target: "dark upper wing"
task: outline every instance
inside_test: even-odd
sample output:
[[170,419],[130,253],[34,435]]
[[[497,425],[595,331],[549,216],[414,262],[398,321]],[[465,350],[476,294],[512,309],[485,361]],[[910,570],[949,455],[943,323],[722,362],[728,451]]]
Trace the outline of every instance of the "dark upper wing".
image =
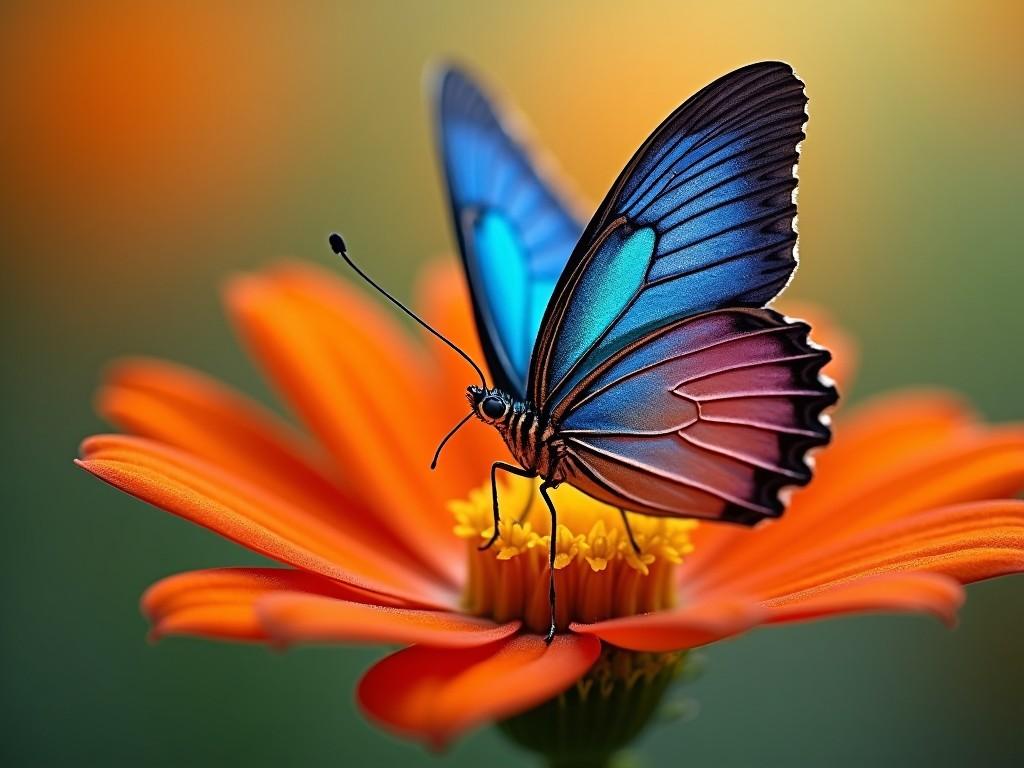
[[525,395],[530,358],[548,300],[583,227],[547,184],[513,130],[513,121],[500,115],[493,104],[467,74],[453,67],[441,71],[436,98],[437,130],[454,225],[474,303],[477,326],[495,384],[522,399]]
[[821,412],[836,401],[835,389],[818,375],[830,354],[809,342],[807,324],[791,321],[769,309],[726,309],[673,322],[624,347],[595,368],[553,414],[567,449],[563,464],[569,482],[594,497],[623,508],[650,515],[699,517],[751,524],[782,513],[781,491],[784,486],[807,484],[812,474],[805,457],[807,450],[826,443],[831,435]]
[[531,365],[529,395],[541,408],[553,409],[588,372],[615,351],[652,330],[684,317],[725,307],[761,307],[782,291],[795,266],[795,166],[806,117],[803,85],[786,63],[768,62],[746,66],[719,79],[686,101],[654,132],[623,171],[574,250],[545,315]]

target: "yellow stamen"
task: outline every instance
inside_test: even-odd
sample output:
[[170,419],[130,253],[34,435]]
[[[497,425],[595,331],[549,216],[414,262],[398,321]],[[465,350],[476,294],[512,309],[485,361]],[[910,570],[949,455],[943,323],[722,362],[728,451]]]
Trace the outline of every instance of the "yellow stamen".
[[[556,623],[561,631],[574,621],[586,622],[671,608],[676,600],[676,568],[693,549],[690,537],[697,521],[629,514],[629,521],[640,552],[634,551],[618,510],[588,497],[566,484],[552,493],[560,519],[556,535],[555,579],[558,594]],[[468,498],[449,503],[456,520],[455,534],[466,540],[470,576],[464,596],[466,611],[504,621],[520,618],[529,629],[543,633],[550,619],[547,599],[550,520],[545,504],[535,501],[527,518],[519,522],[510,511],[524,509],[529,493],[537,494],[537,481],[519,481],[498,486],[503,514],[496,543],[481,553],[479,546],[489,540],[493,530],[490,485],[472,491]]]

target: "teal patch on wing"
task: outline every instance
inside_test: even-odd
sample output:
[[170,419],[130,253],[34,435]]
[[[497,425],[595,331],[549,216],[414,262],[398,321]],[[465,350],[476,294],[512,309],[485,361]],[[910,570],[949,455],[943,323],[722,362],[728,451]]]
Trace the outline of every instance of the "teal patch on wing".
[[551,380],[559,382],[615,320],[644,283],[653,255],[656,238],[653,229],[645,228],[628,235],[620,228],[612,231],[601,244],[580,277],[565,313],[565,320],[556,344]]
[[535,333],[530,326],[532,319],[529,305],[531,289],[526,255],[513,228],[505,217],[490,210],[477,221],[475,235],[475,243],[479,258],[478,266],[485,294],[495,328],[502,341],[510,363],[521,376],[525,376]]

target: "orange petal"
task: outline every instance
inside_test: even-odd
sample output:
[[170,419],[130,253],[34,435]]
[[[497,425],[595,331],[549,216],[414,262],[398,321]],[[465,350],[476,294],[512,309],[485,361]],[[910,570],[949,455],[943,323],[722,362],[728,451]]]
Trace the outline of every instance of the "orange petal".
[[[277,568],[223,568],[182,573],[161,580],[148,589],[141,600],[142,611],[152,623],[151,638],[156,639],[173,633],[231,640],[267,641],[269,637],[260,623],[255,610],[256,602],[267,595],[288,592],[328,595],[335,599],[358,600],[371,599],[369,594],[311,573]],[[381,596],[373,596],[374,600],[389,600]]]
[[925,390],[912,390],[878,396],[837,417],[833,443],[816,454],[815,481],[802,495],[807,495],[814,489],[829,494],[844,492],[858,485],[864,476],[871,476],[930,447],[944,442],[968,429],[973,429],[977,423],[975,414],[961,398],[953,393]]
[[421,352],[410,345],[390,318],[344,282],[306,268],[292,268],[271,276],[239,278],[228,287],[227,302],[245,340],[275,385],[335,459],[354,489],[376,512],[379,523],[417,549],[437,573],[458,584],[465,564],[461,544],[451,533],[452,523],[445,504],[449,497],[442,474],[432,475],[428,468],[434,441],[449,425],[439,423],[432,406],[436,391]]
[[613,645],[630,650],[652,652],[667,652],[701,646],[745,631],[762,622],[765,612],[754,599],[730,598],[705,600],[670,610],[612,619],[590,624],[573,624],[571,628],[576,632],[592,635]]
[[138,359],[119,363],[108,374],[98,397],[99,411],[123,430],[180,448],[228,471],[243,480],[254,483],[289,503],[301,508],[397,561],[416,563],[416,555],[376,522],[372,512],[333,478],[299,435],[267,410],[212,379],[187,368],[159,361]]
[[437,748],[442,747],[463,731],[490,721],[509,717],[544,702],[566,689],[587,672],[600,654],[600,643],[596,638],[576,635],[558,635],[549,647],[538,635],[519,635],[490,645],[469,649],[434,649],[416,646],[387,657],[370,669],[358,685],[358,700],[365,714],[376,723],[397,734],[422,740]]
[[[424,347],[436,350],[440,343],[424,332],[416,331],[416,345],[395,324],[391,333],[394,314],[381,314],[375,306],[366,301],[367,315],[361,322],[352,316],[353,290],[346,282],[303,264],[291,264],[272,272],[276,282],[321,321],[330,323],[346,333],[344,353],[349,360],[358,360],[366,391],[376,395],[368,401],[369,408],[379,408],[380,421],[391,431],[390,437],[407,462],[410,482],[420,483],[435,501],[429,512],[439,518],[444,532],[451,532],[451,518],[446,505],[451,498],[460,495],[466,482],[478,485],[489,469],[489,462],[481,464],[479,457],[470,463],[449,460],[432,472],[428,465],[439,440],[453,424],[452,412],[458,419],[469,411],[465,393],[467,381],[452,389],[447,388]],[[363,335],[364,352],[356,353],[351,349],[353,336]],[[381,330],[369,324],[375,315],[385,324]]]
[[928,572],[942,574],[963,583],[1024,571],[1024,500],[1006,500],[969,503],[938,509],[906,519],[897,520],[848,538],[810,549],[767,568],[753,569],[747,578],[734,580],[724,589],[756,590],[766,597],[777,597],[869,575],[902,572]]
[[831,523],[826,526],[835,535],[868,528],[938,506],[971,501],[1015,496],[1024,486],[1024,429],[1015,425],[994,428],[961,430],[940,443],[908,453],[888,467],[861,476],[859,484],[845,493],[830,494],[829,498],[815,500],[823,506],[815,510],[820,518]]
[[963,587],[954,580],[945,576],[929,573],[899,573],[857,579],[840,584],[808,590],[767,601],[765,605],[770,609],[768,623],[785,623],[853,613],[878,612],[911,612],[930,613],[951,626],[955,623],[957,611],[964,601]]
[[109,483],[149,503],[201,525],[273,559],[372,591],[381,592],[424,605],[447,607],[455,598],[450,592],[329,525],[307,511],[270,494],[263,489],[195,457],[145,439],[122,436],[93,437],[83,444],[81,466]]
[[518,631],[521,622],[515,621],[500,625],[488,620],[454,613],[378,606],[307,594],[272,594],[263,598],[256,609],[267,630],[275,639],[285,642],[343,643],[347,642],[417,644],[433,647],[461,648],[485,645],[507,637]]
[[[326,323],[344,333],[343,356],[360,364],[355,373],[365,379],[365,391],[375,396],[368,401],[368,407],[378,408],[382,425],[394,431],[391,437],[407,457],[411,482],[421,482],[438,503],[430,509],[433,514],[440,515],[445,531],[449,531],[451,519],[446,507],[447,501],[478,485],[489,471],[491,460],[464,449],[445,454],[445,461],[435,471],[429,471],[429,461],[441,436],[470,410],[466,401],[466,385],[477,381],[474,373],[455,353],[425,332],[415,331],[418,344],[413,345],[392,321],[395,313],[381,314],[375,305],[362,299],[366,311],[362,317],[353,317],[353,306],[359,303],[363,293],[354,291],[348,283],[305,264],[296,263],[282,266],[270,273],[275,283],[306,308],[317,322]],[[455,386],[450,386],[432,360],[440,351],[464,366],[463,376]],[[496,430],[474,423],[474,433],[496,435]],[[353,342],[362,335],[363,352],[351,349]],[[415,429],[410,429],[409,416],[415,414]],[[374,320],[382,326],[375,329]]]

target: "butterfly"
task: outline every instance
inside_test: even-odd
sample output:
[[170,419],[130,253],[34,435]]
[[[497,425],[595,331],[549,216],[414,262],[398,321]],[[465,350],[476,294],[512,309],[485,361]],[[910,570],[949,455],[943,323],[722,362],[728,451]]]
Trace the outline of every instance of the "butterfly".
[[[538,488],[556,530],[557,510],[549,491],[564,482],[620,510],[628,531],[627,513],[712,519],[750,525],[784,513],[784,488],[808,484],[813,473],[806,454],[831,439],[825,410],[837,401],[836,389],[821,373],[830,353],[808,340],[809,326],[766,307],[787,285],[796,267],[796,163],[807,117],[804,85],[786,63],[764,61],[738,69],[709,84],[678,107],[637,150],[585,227],[520,136],[519,122],[501,109],[465,71],[451,65],[439,73],[434,101],[439,149],[454,225],[492,386],[469,356],[416,317],[419,322],[471,361],[482,380],[466,390],[472,411],[441,442],[474,416],[497,430],[517,462],[495,461],[490,471],[495,529],[485,549],[497,540],[500,516],[497,471],[542,480]],[[555,633],[553,564],[557,537],[550,537],[551,640]]]

